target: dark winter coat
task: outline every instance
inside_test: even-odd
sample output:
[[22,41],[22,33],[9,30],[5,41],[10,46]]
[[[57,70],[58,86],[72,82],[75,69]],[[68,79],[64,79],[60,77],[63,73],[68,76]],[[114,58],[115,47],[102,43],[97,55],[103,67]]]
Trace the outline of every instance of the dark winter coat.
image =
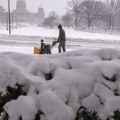
[[63,43],[67,42],[66,41],[65,31],[63,29],[59,29],[59,33],[58,42]]

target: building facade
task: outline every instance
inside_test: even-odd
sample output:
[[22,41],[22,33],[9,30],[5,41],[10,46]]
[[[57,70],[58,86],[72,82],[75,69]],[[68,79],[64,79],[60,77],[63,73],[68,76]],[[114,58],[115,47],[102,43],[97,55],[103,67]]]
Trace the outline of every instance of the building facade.
[[[11,25],[13,26],[17,25],[15,26],[19,26],[25,24],[25,23],[30,24],[34,24],[41,25],[43,21],[45,16],[44,13],[44,9],[42,8],[38,8],[38,11],[36,13],[32,13],[27,10],[26,5],[26,1],[24,0],[17,0],[16,5],[16,9],[12,11],[11,12]],[[1,6],[0,7],[0,23],[4,23],[9,24],[7,23],[8,21],[8,12],[5,12],[4,8]]]
[[2,24],[6,23],[6,14],[5,10],[1,5],[0,8],[0,23]]
[[27,10],[26,5],[26,1],[24,0],[17,0],[16,4],[16,8],[12,13],[12,15],[11,15],[13,19],[13,23],[15,23],[15,22],[19,24],[24,23],[34,24],[41,25],[43,21],[45,16],[44,13],[44,9],[42,8],[38,8],[38,12],[36,13],[32,13]]
[[16,9],[12,12],[11,17],[12,20],[13,18],[13,22],[28,22],[30,14],[28,10],[26,8],[26,1],[24,0],[17,0],[16,5]]

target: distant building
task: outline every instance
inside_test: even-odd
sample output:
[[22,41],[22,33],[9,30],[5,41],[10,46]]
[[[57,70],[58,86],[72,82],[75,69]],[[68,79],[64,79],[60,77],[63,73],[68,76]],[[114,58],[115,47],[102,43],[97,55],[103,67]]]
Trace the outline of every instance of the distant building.
[[1,5],[0,8],[0,22],[1,24],[6,23],[6,15],[5,10]]
[[37,12],[38,19],[38,23],[40,26],[41,22],[42,24],[45,17],[44,10],[43,8],[38,8],[38,14]]
[[[17,26],[20,27],[18,26],[25,24],[23,23],[34,24],[41,25],[43,21],[45,16],[44,13],[44,9],[42,8],[38,8],[38,11],[36,13],[32,13],[27,10],[26,5],[26,0],[17,0],[16,5],[16,9],[12,11],[11,12],[11,23],[12,27],[13,25],[17,27]],[[7,26],[8,28],[8,12],[6,12],[4,8],[1,6],[0,7],[0,23],[3,24],[5,23]]]
[[28,22],[29,20],[30,13],[29,12],[26,8],[26,1],[24,0],[17,0],[16,7],[16,8],[12,13],[11,17],[13,18],[13,22]]
[[43,8],[39,8],[37,13],[31,13],[27,10],[26,5],[26,1],[24,0],[17,0],[16,5],[16,9],[12,12],[12,16],[11,14],[14,24],[16,22],[18,24],[24,23],[37,24],[39,25],[42,24],[43,21],[45,16],[44,13],[44,9]]

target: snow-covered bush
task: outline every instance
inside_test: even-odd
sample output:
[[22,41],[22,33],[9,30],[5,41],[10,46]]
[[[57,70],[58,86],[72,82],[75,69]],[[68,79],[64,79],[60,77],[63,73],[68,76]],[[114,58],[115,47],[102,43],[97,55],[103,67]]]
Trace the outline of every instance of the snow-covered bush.
[[104,49],[100,50],[81,50],[68,52],[59,54],[47,55],[29,55],[14,53],[1,53],[0,56],[0,106],[1,119],[10,120],[89,120],[119,120],[120,116],[120,63],[120,51],[112,49]]

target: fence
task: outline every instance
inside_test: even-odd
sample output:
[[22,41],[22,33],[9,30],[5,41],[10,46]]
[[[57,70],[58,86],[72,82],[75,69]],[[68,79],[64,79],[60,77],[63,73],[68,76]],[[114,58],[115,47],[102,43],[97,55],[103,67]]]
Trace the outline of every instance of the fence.
[[77,28],[74,28],[79,31],[79,30],[82,31],[88,32],[99,33],[111,34],[120,35],[120,27],[94,27],[90,28],[81,27]]

